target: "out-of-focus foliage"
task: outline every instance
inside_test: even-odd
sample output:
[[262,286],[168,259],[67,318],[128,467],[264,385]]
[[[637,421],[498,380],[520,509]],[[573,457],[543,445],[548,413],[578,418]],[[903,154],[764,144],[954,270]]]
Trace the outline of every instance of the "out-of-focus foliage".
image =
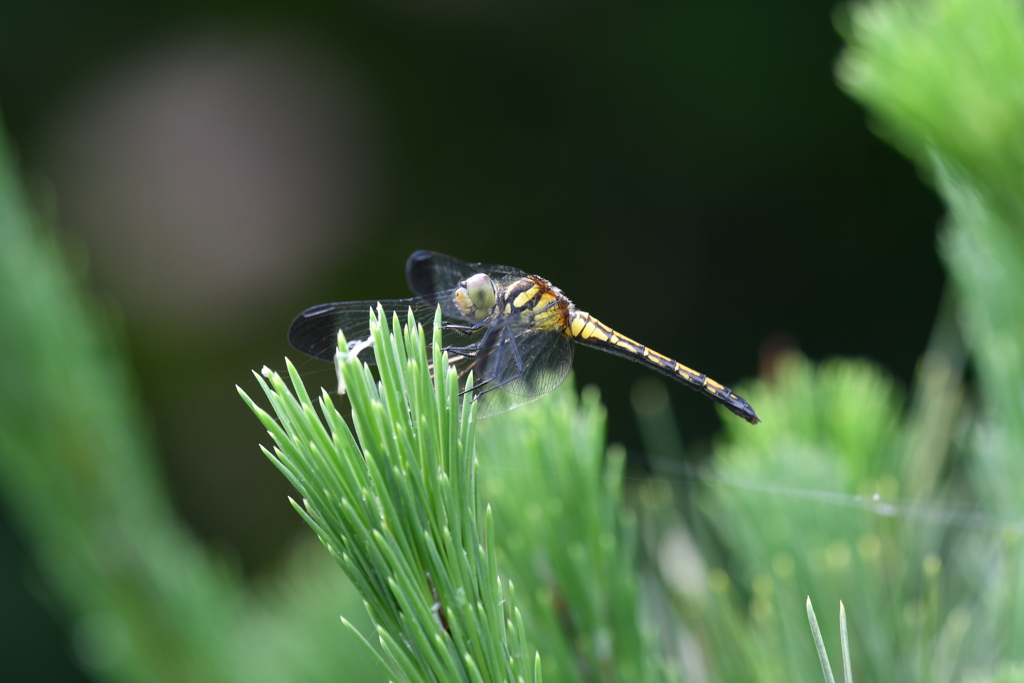
[[[707,657],[723,680],[812,680],[817,674],[800,598],[809,593],[820,606],[844,600],[850,613],[854,677],[870,680],[1013,680],[1019,675],[1010,664],[1024,658],[1021,538],[1024,502],[1018,487],[1024,476],[1024,182],[1024,7],[1013,1],[934,0],[929,2],[875,2],[848,7],[844,27],[851,46],[838,66],[843,86],[867,105],[883,135],[913,158],[944,199],[950,213],[940,236],[940,250],[950,274],[955,315],[940,314],[931,345],[922,358],[907,410],[889,378],[865,362],[831,361],[816,368],[798,357],[783,357],[774,364],[773,378],[744,392],[765,420],[756,431],[729,422],[704,478],[701,507],[721,546],[709,575],[714,599],[702,603],[678,589],[676,598],[717,628],[708,629]],[[667,527],[676,514],[664,495],[642,497],[656,526]],[[966,354],[977,374],[977,390],[966,403],[962,374]],[[836,642],[835,624],[822,623],[826,642]],[[745,657],[722,656],[738,644]]]
[[101,334],[92,318],[98,311],[93,303],[83,301],[54,241],[30,211],[17,178],[14,159],[5,140],[0,140],[0,323],[0,355],[5,360],[0,387],[0,484],[15,514],[33,535],[37,555],[52,584],[78,613],[84,647],[83,658],[109,670],[112,680],[226,680],[222,649],[210,646],[215,634],[223,633],[237,606],[236,588],[222,570],[212,563],[172,519],[169,502],[159,483],[123,365],[108,335]]
[[1024,479],[1024,183],[1024,87],[1024,6],[1011,0],[935,0],[925,3],[879,3],[857,9],[851,16],[851,48],[841,65],[840,76],[846,88],[869,108],[884,132],[914,159],[931,179],[949,208],[947,223],[940,236],[940,249],[957,296],[960,325],[978,378],[979,412],[965,443],[972,487],[1000,535],[1003,543],[981,543],[971,534],[950,548],[950,556],[966,566],[962,574],[980,594],[979,600],[997,610],[973,617],[971,640],[992,648],[992,655],[1015,661],[1024,660],[1024,631],[1017,625],[1024,608],[1019,542],[1024,506],[1018,483]]
[[973,677],[965,679],[966,683],[1020,683],[1024,682],[1024,667],[1017,665],[1008,665],[1000,668],[993,677]]
[[[920,380],[932,388],[900,428],[902,407],[890,378],[864,362],[833,361],[816,368],[797,356],[779,360],[773,385],[753,387],[749,398],[765,416],[766,430],[729,430],[730,438],[717,446],[701,505],[723,546],[729,581],[721,574],[717,601],[709,609],[733,607],[743,611],[750,638],[756,641],[743,679],[767,681],[817,677],[818,666],[809,636],[802,597],[809,594],[819,606],[833,607],[842,600],[850,607],[853,664],[858,676],[869,680],[943,680],[961,665],[956,656],[967,626],[962,604],[978,597],[964,584],[954,558],[946,557],[947,545],[960,529],[954,526],[957,504],[945,482],[913,470],[916,464],[943,469],[944,448],[920,457],[918,451],[942,411],[956,400],[960,387],[948,364],[924,363]],[[828,643],[837,641],[837,623],[829,618],[820,625]]]
[[[15,170],[15,160],[4,138],[0,138],[0,353],[0,489],[34,549],[39,568],[64,607],[80,662],[95,675],[111,681],[331,681],[339,667],[371,677],[381,675],[336,620],[338,612],[353,601],[354,593],[336,574],[324,574],[323,563],[297,561],[284,579],[252,592],[245,589],[238,575],[201,548],[174,515],[161,482],[128,373],[100,309],[83,295],[48,227],[29,208]],[[309,658],[309,650],[322,650],[318,658]]]
[[[838,72],[843,85],[870,109],[886,137],[911,156],[934,182],[950,211],[941,239],[941,251],[958,294],[964,332],[978,373],[990,428],[997,430],[996,439],[1024,440],[1024,354],[1020,353],[1024,332],[1024,222],[1024,92],[1020,82],[1024,67],[1024,7],[1012,0],[934,0],[930,2],[878,3],[856,7],[851,14],[850,45]],[[1024,510],[1020,495],[1015,503],[1005,496],[1001,504]],[[1024,473],[1024,462],[1017,463],[1017,473]]]
[[637,534],[635,516],[620,507],[624,458],[622,449],[605,450],[605,414],[595,390],[585,390],[579,402],[571,382],[535,409],[515,410],[503,418],[485,421],[480,428],[481,479],[484,498],[494,505],[502,570],[515,582],[527,617],[528,636],[537,646],[545,662],[545,678],[562,681],[675,681],[674,666],[667,665],[659,649],[661,644],[644,609],[637,566]]

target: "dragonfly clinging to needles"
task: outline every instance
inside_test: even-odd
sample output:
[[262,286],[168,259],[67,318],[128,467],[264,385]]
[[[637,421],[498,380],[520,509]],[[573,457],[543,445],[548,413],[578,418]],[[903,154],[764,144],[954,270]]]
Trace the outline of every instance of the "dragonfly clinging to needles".
[[[410,307],[417,321],[428,327],[439,305],[442,313],[444,350],[464,378],[472,368],[475,380],[463,390],[473,392],[480,416],[492,415],[525,404],[553,390],[565,379],[571,367],[575,342],[639,362],[700,392],[754,425],[760,421],[750,404],[726,386],[613,330],[576,306],[560,290],[544,278],[507,266],[470,263],[434,252],[418,250],[407,261],[407,280],[415,298],[384,301],[363,301],[328,303],[308,308],[293,320],[287,337],[292,346],[307,355],[331,362],[335,356],[339,329],[351,343],[369,338],[369,310],[380,304],[389,316],[396,311],[403,320]],[[359,359],[373,364],[372,352],[359,351]]]

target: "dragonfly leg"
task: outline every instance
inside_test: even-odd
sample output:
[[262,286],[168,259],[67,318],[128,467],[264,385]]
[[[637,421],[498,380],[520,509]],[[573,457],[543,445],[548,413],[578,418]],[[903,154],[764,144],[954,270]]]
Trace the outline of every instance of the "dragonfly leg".
[[465,336],[470,336],[476,332],[484,328],[486,325],[482,324],[472,325],[463,325],[452,323],[445,323],[441,326],[443,330],[450,330]]
[[443,352],[455,353],[466,357],[475,358],[479,350],[479,345],[472,345],[464,347],[454,346],[447,346],[442,348]]
[[481,390],[476,394],[476,398],[501,387],[523,376],[525,372],[525,367],[521,357],[519,349],[513,336],[509,334],[507,337],[508,342],[513,352],[517,366],[517,372],[512,376],[499,382],[495,382],[491,380],[483,380],[471,389],[475,391],[487,383],[491,385]]

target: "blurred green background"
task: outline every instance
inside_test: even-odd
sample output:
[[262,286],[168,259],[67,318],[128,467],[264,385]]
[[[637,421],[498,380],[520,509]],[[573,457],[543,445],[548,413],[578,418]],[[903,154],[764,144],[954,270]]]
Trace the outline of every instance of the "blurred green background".
[[[796,346],[814,359],[840,355],[869,357],[908,383],[935,321],[944,279],[934,245],[940,205],[909,163],[870,133],[862,110],[836,87],[833,67],[840,48],[831,2],[478,3],[470,0],[259,3],[59,3],[7,3],[0,19],[0,108],[37,206],[50,214],[125,338],[176,507],[199,535],[255,578],[274,571],[304,528],[284,500],[290,488],[255,449],[264,432],[235,394],[234,383],[252,389],[249,371],[289,354],[312,379],[331,384],[334,370],[288,350],[284,332],[297,311],[323,301],[407,296],[402,267],[409,252],[424,247],[474,261],[506,263],[550,278],[583,308],[632,337],[730,385],[767,370],[778,351]],[[19,660],[16,680],[82,680],[28,560],[25,540],[6,523],[0,529],[0,662]],[[580,350],[575,365],[578,385],[598,384],[609,410],[609,435],[635,453],[643,450],[628,398],[645,370],[610,356]],[[697,454],[720,424],[711,404],[680,387],[669,388],[682,435]]]

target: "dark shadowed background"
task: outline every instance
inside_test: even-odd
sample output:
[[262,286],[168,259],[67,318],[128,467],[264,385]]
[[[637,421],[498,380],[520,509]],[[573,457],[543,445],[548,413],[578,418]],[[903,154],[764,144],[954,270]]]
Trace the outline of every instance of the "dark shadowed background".
[[[743,383],[778,346],[797,346],[813,358],[864,355],[907,381],[927,340],[943,281],[933,243],[940,205],[906,162],[871,134],[862,113],[835,85],[832,68],[840,47],[831,2],[819,0],[624,3],[370,2],[76,3],[42,0],[6,5],[0,23],[0,107],[42,211],[51,212],[125,339],[179,509],[196,531],[254,574],[270,570],[301,528],[287,501],[289,487],[256,448],[265,433],[234,392],[236,383],[253,392],[250,370],[294,358],[312,382],[333,383],[333,369],[288,350],[284,333],[301,309],[323,301],[405,297],[404,262],[410,251],[424,247],[468,260],[509,264],[550,278],[579,305],[622,332],[727,384]],[[32,680],[82,680],[63,634],[32,591],[34,576],[17,533],[5,525],[0,536],[0,662],[16,655],[30,661]],[[599,384],[609,409],[610,438],[639,449],[629,391],[649,371],[608,355],[580,349],[575,365],[579,384]],[[681,429],[694,454],[715,433],[719,419],[711,403],[679,386],[670,389]]]

